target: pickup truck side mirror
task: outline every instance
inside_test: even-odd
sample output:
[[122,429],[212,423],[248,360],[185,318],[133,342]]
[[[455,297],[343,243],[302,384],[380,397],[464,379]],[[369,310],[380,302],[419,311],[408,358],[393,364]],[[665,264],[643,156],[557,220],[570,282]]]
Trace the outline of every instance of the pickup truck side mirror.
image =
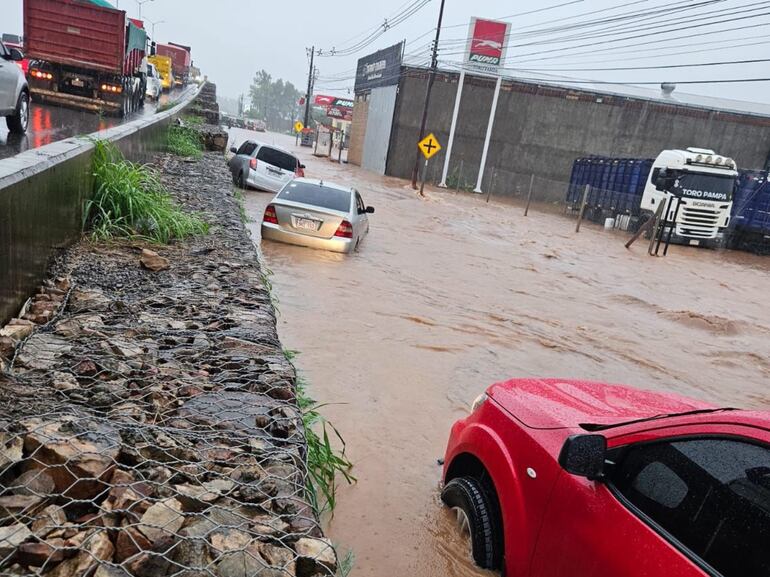
[[583,434],[581,435],[572,435],[566,439],[559,456],[559,464],[564,470],[573,475],[585,477],[591,480],[597,480],[603,477],[607,446],[607,442],[604,436],[596,434]]
[[234,146],[230,148],[230,152],[234,154],[237,154],[237,148]]
[[655,179],[654,184],[657,190],[666,192],[670,191],[673,187],[676,181],[676,174],[672,171],[665,169],[661,169]]
[[365,212],[368,214],[374,214],[375,212],[375,208],[371,206],[367,206]]
[[21,61],[24,59],[24,55],[19,49],[15,48],[10,48],[8,49],[10,57],[10,60],[15,61]]

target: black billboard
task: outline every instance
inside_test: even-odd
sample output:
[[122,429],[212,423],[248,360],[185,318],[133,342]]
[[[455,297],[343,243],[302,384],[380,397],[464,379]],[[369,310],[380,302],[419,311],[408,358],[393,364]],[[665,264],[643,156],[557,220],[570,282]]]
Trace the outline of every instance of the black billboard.
[[365,92],[374,88],[398,84],[403,51],[403,42],[397,44],[364,57],[358,60],[357,73],[355,84],[355,93]]

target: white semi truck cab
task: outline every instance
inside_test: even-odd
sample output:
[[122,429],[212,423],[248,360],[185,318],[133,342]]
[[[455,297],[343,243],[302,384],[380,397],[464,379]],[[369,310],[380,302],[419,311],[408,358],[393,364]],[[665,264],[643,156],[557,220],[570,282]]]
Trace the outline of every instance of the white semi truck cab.
[[734,160],[717,154],[712,150],[696,148],[685,150],[663,150],[654,162],[643,193],[641,208],[645,213],[655,213],[661,204],[669,211],[666,220],[671,221],[676,217],[673,239],[679,242],[717,246],[723,241],[725,230],[729,224],[734,190],[739,174]]

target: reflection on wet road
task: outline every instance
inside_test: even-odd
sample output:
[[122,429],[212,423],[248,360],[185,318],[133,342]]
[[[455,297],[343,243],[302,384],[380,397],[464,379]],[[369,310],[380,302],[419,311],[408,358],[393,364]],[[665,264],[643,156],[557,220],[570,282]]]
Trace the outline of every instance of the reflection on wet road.
[[[573,222],[562,215],[535,210],[525,219],[519,207],[490,203],[473,196],[433,191],[422,201],[403,182],[313,158],[306,149],[294,149],[293,139],[269,135],[300,154],[309,175],[357,186],[367,203],[376,207],[370,233],[359,253],[348,257],[267,242],[261,245],[279,303],[279,329],[285,347],[301,351],[296,362],[319,402],[331,403],[323,411],[344,434],[358,484],[340,489],[337,512],[327,528],[334,541],[356,553],[355,576],[455,577],[486,574],[472,569],[467,550],[455,535],[448,512],[438,504],[440,470],[435,459],[442,457],[451,422],[467,413],[470,401],[491,382],[517,376],[556,376],[595,379],[696,396],[721,405],[763,407],[770,405],[770,321],[766,293],[770,260],[746,254],[673,247],[667,258],[647,258],[643,247],[623,248],[626,236],[589,226],[576,236]],[[253,191],[246,194],[256,242],[262,213],[272,195]]]
[[[102,116],[92,112],[65,108],[37,103],[31,103],[29,127],[26,135],[19,135],[9,134],[6,126],[5,119],[0,118],[0,159],[10,157],[27,150],[36,148],[74,136],[88,134],[118,125],[146,115],[154,114],[156,110],[156,104],[147,102],[144,109],[124,119],[108,116]],[[176,91],[170,94],[164,94],[159,102],[160,106],[169,101],[178,99],[184,92]]]

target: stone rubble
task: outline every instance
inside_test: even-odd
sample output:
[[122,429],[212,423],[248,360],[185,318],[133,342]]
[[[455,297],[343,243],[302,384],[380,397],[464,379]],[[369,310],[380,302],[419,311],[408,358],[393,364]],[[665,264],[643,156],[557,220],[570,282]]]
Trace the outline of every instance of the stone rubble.
[[184,207],[200,212],[211,225],[211,234],[161,248],[163,255],[130,242],[98,245],[85,241],[68,250],[52,267],[53,281],[46,283],[22,316],[0,331],[4,365],[0,374],[0,575],[44,575],[48,577],[273,576],[292,577],[331,576],[337,572],[337,558],[331,543],[324,538],[306,498],[305,439],[295,395],[295,376],[277,338],[274,311],[251,240],[244,226],[221,154],[208,153],[195,164],[164,155],[157,159],[164,183]]

